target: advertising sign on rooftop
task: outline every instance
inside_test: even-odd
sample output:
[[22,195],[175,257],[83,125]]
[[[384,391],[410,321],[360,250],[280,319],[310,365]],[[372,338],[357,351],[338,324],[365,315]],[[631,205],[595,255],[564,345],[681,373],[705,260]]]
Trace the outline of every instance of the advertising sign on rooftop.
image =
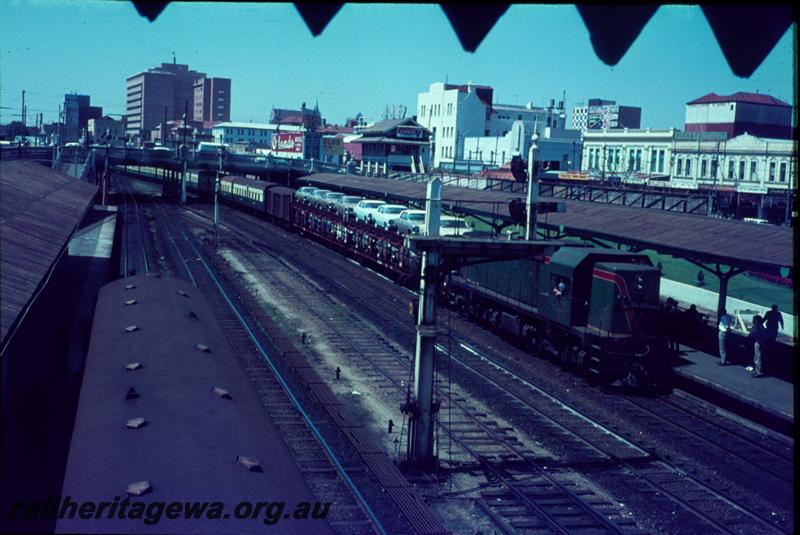
[[303,133],[299,132],[289,132],[287,133],[277,133],[272,136],[272,150],[278,152],[303,153]]
[[423,139],[423,132],[422,128],[418,127],[410,126],[398,126],[396,132],[397,138],[402,138]]

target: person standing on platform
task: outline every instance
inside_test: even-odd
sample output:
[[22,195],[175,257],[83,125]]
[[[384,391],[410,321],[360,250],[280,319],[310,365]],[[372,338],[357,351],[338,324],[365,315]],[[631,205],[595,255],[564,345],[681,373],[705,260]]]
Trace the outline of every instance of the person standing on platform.
[[719,318],[718,331],[719,352],[720,358],[719,365],[727,365],[727,339],[732,323],[732,319],[725,309],[722,309],[722,312]]
[[760,315],[753,316],[753,325],[748,337],[753,341],[753,365],[746,368],[747,370],[752,372],[752,377],[763,377],[762,368],[762,353],[763,345],[768,341],[768,335],[766,330],[763,325],[764,321]]
[[769,342],[773,342],[776,340],[779,328],[784,329],[784,321],[782,316],[778,309],[778,305],[773,304],[770,311],[767,312],[764,316],[765,327]]

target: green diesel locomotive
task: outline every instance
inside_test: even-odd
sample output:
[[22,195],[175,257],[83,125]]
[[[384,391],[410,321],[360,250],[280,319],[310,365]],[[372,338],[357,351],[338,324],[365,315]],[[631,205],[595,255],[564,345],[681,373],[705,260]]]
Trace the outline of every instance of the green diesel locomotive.
[[552,247],[534,258],[484,263],[468,266],[451,275],[443,291],[449,304],[466,315],[523,344],[540,356],[549,356],[601,383],[610,383],[617,380],[649,386],[661,384],[669,370],[667,342],[659,321],[659,295],[660,273],[644,255],[577,244],[554,243]]

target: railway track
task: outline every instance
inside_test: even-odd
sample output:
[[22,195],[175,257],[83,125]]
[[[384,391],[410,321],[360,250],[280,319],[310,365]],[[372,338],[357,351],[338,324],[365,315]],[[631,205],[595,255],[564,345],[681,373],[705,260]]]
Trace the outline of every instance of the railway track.
[[338,533],[349,534],[383,533],[387,532],[362,497],[345,470],[323,438],[315,434],[302,407],[295,398],[287,394],[287,385],[264,363],[264,355],[254,347],[254,334],[229,292],[215,276],[199,247],[183,231],[173,212],[174,208],[156,201],[151,204],[149,217],[159,241],[157,248],[164,271],[189,281],[202,289],[218,315],[218,319],[228,335],[231,344],[242,360],[244,369],[252,381],[265,407],[292,451],[304,477],[318,501],[334,503],[327,520]]
[[124,278],[139,273],[147,273],[150,269],[149,256],[147,250],[147,244],[142,215],[142,210],[136,196],[131,187],[128,180],[116,175],[112,175],[112,179],[122,201],[122,222],[123,228],[120,272]]
[[[554,533],[634,533],[638,531],[633,521],[624,515],[608,500],[560,473],[552,473],[540,463],[539,455],[527,447],[505,427],[474,406],[464,397],[451,395],[446,385],[439,384],[437,389],[442,411],[453,415],[449,421],[439,420],[439,429],[452,443],[454,463],[485,471],[490,480],[501,488],[486,491],[485,501],[500,529],[513,532],[520,530],[537,530]],[[335,301],[313,284],[307,284],[292,273],[292,269],[275,256],[266,254],[250,242],[226,236],[225,241],[255,265],[261,275],[270,281],[270,290],[319,320],[317,335],[348,360],[350,369],[358,369],[367,380],[388,381],[395,389],[387,394],[389,403],[398,406],[405,400],[413,366],[407,355],[395,349],[393,345],[356,316],[343,310],[342,304]]]
[[[569,414],[550,418],[556,427],[567,427],[577,443],[591,443],[596,451],[605,452],[605,458],[591,459],[584,468],[614,463],[635,475],[634,477],[647,484],[640,492],[666,496],[696,517],[700,524],[718,532],[791,532],[791,518],[775,518],[774,513],[759,510],[746,503],[740,503],[743,497],[727,489],[720,493],[712,486],[690,475],[680,467],[651,456],[651,449],[633,445],[632,451],[639,449],[639,454],[628,458],[612,451],[602,441],[617,434],[606,425],[562,403],[562,411]],[[402,322],[406,329],[411,329],[407,317],[402,320],[397,316],[397,306],[382,308],[375,303],[387,303],[386,287],[368,288],[365,282],[350,276],[331,276],[334,263],[326,263],[324,271],[315,270],[328,281],[346,280],[348,285],[361,285],[359,291],[340,285],[346,291],[371,295],[374,299],[361,299],[359,306],[364,305],[365,311],[394,315],[396,320]],[[770,456],[767,448],[751,440],[747,451],[738,457],[745,461],[763,454],[764,460],[750,463],[754,466],[766,469],[765,473],[787,481],[780,466],[784,466],[792,457]],[[731,432],[712,432],[717,426],[707,420],[702,434],[707,447],[721,447],[731,440]],[[668,402],[654,400],[651,417],[660,419],[663,425],[671,422],[664,407]],[[456,358],[474,363],[476,350],[465,343]],[[531,383],[507,368],[501,373],[509,376],[509,383],[524,384],[530,390]],[[581,453],[563,458],[564,467],[581,459]],[[540,406],[548,406],[539,402],[529,404],[530,392],[519,398],[518,403]],[[477,372],[482,377],[495,377],[499,372],[485,369]],[[244,216],[227,214],[238,222],[245,220]],[[610,444],[621,444],[620,437],[615,437]],[[482,359],[491,364],[494,360],[482,355]],[[720,448],[730,453],[731,446]],[[776,468],[771,462],[784,463]],[[639,412],[646,412],[639,403]],[[578,422],[566,423],[571,419]],[[254,243],[263,244],[258,239]],[[313,271],[313,266],[305,266]],[[471,357],[463,353],[472,353]]]

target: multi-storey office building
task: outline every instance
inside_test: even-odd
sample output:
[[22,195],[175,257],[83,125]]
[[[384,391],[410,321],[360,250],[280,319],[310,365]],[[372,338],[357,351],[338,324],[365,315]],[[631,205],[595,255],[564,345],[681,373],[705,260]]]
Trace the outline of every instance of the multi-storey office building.
[[[204,81],[207,77],[205,73],[189,70],[188,65],[163,63],[159,67],[153,68],[127,78],[126,103],[127,135],[141,139],[149,138],[149,132],[158,124],[166,125],[170,120],[182,120],[185,112],[188,120],[192,120],[197,113],[211,117],[210,121],[216,121],[220,115],[223,121],[229,119],[231,94],[229,79],[213,78],[207,85]],[[200,101],[196,102],[196,96]]]
[[216,123],[230,121],[231,91],[231,80],[226,78],[213,78],[205,77],[195,80],[193,87],[193,99],[194,103],[193,110],[193,120],[208,123]]

